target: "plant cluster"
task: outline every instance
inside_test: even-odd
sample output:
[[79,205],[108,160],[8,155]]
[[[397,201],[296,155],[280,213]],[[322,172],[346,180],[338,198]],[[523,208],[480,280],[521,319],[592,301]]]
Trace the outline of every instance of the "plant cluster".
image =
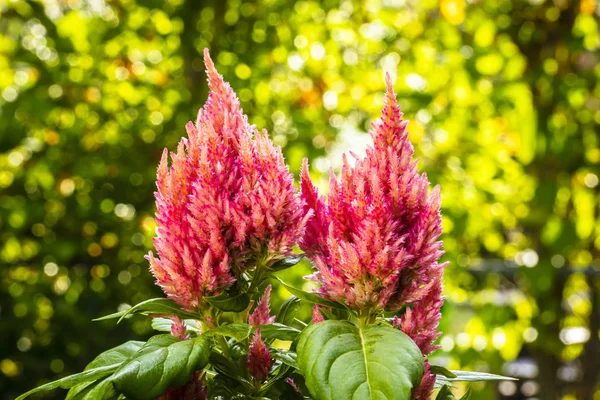
[[[328,196],[321,196],[309,177],[306,159],[301,176],[301,193],[297,193],[279,147],[274,146],[265,131],[259,132],[244,116],[236,94],[217,72],[206,49],[205,58],[210,94],[195,123],[186,125],[187,133],[173,153],[164,152],[157,174],[157,235],[154,241],[157,255],[148,254],[152,273],[167,297],[148,300],[129,309],[99,319],[123,318],[136,314],[151,316],[153,328],[160,332],[146,342],[130,341],[99,355],[81,372],[41,386],[17,398],[58,387],[70,389],[66,399],[308,399],[429,399],[437,387],[437,399],[452,399],[452,381],[496,380],[504,377],[488,374],[446,370],[427,361],[435,349],[442,304],[442,248],[439,186],[430,191],[427,175],[418,173],[407,131],[388,75],[385,104],[381,118],[374,123],[370,133],[373,143],[363,159],[352,154],[352,163],[345,156],[340,176],[331,175]],[[305,256],[311,260],[315,273],[307,278],[318,283],[318,291],[306,292],[278,280],[274,273],[294,266]],[[292,294],[275,314],[270,309],[271,284],[282,285]],[[313,315],[309,325],[297,318],[298,305],[304,301],[313,304]],[[299,255],[291,252],[296,243],[305,253]]]

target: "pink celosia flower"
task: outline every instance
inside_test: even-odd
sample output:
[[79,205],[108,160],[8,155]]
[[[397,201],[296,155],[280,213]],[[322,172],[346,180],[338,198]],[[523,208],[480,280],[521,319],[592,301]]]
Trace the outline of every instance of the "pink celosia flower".
[[434,389],[435,379],[435,375],[430,373],[430,367],[428,362],[426,359],[425,364],[425,370],[424,374],[420,383],[417,387],[412,390],[411,396],[411,400],[431,400],[431,395]]
[[186,327],[184,321],[183,321],[177,316],[171,316],[170,318],[172,322],[171,328],[171,332],[172,336],[176,337],[182,340],[186,340],[189,339],[190,335],[186,332]]
[[396,316],[393,324],[398,327],[405,333],[416,343],[425,356],[441,347],[433,342],[442,334],[437,329],[441,316],[441,308],[443,304],[441,277],[436,279],[435,284],[427,294],[412,307],[408,308],[399,320]]
[[247,358],[247,364],[248,370],[254,379],[259,382],[264,382],[268,377],[274,362],[265,343],[261,340],[260,329],[257,329],[250,346]]
[[420,175],[413,160],[413,149],[406,130],[407,122],[403,119],[388,75],[386,100],[381,119],[374,123],[370,132],[373,142],[364,159],[357,159],[354,167],[350,167],[345,156],[339,180],[331,173],[329,194],[326,202],[311,182],[305,160],[302,173],[302,197],[306,203],[306,208],[314,213],[307,226],[300,246],[312,260],[317,271],[312,278],[321,283],[321,291],[325,296],[359,310],[399,310],[404,304],[417,302],[428,294],[445,265],[436,262],[443,253],[438,238],[441,233],[440,194],[437,186],[428,195],[428,180],[425,174]]
[[248,320],[249,324],[253,326],[257,327],[261,325],[272,324],[275,320],[275,316],[269,316],[270,312],[269,301],[272,287],[269,284],[266,288],[262,298],[254,310],[252,314],[249,315]]
[[210,94],[195,123],[188,123],[186,127],[188,137],[181,140],[175,153],[171,153],[171,167],[168,161],[168,153],[165,149],[157,174],[157,236],[154,241],[158,256],[148,255],[152,271],[159,285],[168,296],[186,308],[195,308],[203,296],[216,294],[232,285],[238,275],[244,270],[258,263],[266,266],[290,254],[291,248],[302,233],[305,222],[305,212],[293,186],[293,178],[285,164],[280,148],[273,145],[265,131],[259,133],[247,120],[233,91],[217,72],[207,50],[205,56]]
[[311,320],[313,324],[315,324],[324,321],[324,317],[323,316],[319,310],[319,307],[316,305],[314,305],[312,311],[312,316]]
[[286,378],[286,382],[292,386],[292,387],[297,393],[301,393],[300,389],[298,387],[295,382],[294,382],[292,378]]

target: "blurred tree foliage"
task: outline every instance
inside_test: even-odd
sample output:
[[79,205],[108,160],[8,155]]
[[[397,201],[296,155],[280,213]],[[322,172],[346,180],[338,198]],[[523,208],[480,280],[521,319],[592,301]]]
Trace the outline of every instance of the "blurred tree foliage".
[[[298,172],[302,157],[309,156],[316,179],[338,165],[340,150],[364,148],[367,127],[383,105],[383,70],[392,75],[421,164],[433,182],[442,184],[446,258],[452,262],[446,274],[447,297],[442,340],[448,367],[498,371],[505,362],[527,354],[539,364],[540,398],[593,398],[598,372],[600,313],[599,287],[600,221],[599,213],[600,139],[600,64],[598,22],[599,8],[595,0],[512,0],[482,1],[446,0],[322,1],[46,0],[42,1],[0,0],[0,337],[0,393],[8,399],[46,379],[81,369],[96,353],[132,337],[145,337],[151,327],[142,319],[133,319],[115,328],[111,323],[91,323],[92,318],[161,293],[154,287],[143,256],[152,249],[154,172],[163,147],[173,148],[207,95],[200,50],[209,47],[221,73],[231,82],[252,122],[269,130],[274,141],[282,146],[292,171]],[[474,398],[492,398],[494,387],[476,388]],[[497,264],[481,263],[485,259],[508,260]]]

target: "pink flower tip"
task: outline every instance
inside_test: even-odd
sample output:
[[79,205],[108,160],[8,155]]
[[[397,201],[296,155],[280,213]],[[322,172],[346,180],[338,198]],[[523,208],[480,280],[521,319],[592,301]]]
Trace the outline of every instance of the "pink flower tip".
[[256,307],[253,312],[249,315],[248,320],[249,324],[253,326],[257,327],[261,325],[271,324],[275,321],[275,316],[270,316],[270,308],[269,303],[271,292],[272,286],[269,284],[266,288],[264,293],[261,299]]
[[250,374],[257,382],[264,382],[268,377],[274,362],[265,343],[261,340],[260,329],[257,329],[250,346],[247,358],[247,366]]
[[182,340],[186,340],[190,338],[190,334],[186,332],[186,326],[183,320],[182,320],[177,316],[171,316],[170,318],[172,322],[171,328],[171,332],[172,336],[176,337]]
[[314,305],[312,309],[312,316],[311,320],[313,324],[314,324],[325,321],[323,316],[319,310],[319,307],[316,305]]

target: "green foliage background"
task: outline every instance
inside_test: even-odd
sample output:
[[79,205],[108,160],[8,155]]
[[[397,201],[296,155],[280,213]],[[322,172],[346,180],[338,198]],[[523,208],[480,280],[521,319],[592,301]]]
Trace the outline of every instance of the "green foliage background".
[[[207,96],[200,51],[210,48],[217,67],[237,92],[252,123],[267,130],[282,148],[293,173],[298,173],[302,157],[310,158],[314,177],[326,183],[329,168],[339,166],[341,150],[365,148],[367,126],[382,108],[385,70],[391,74],[422,168],[443,191],[445,258],[452,262],[446,273],[446,298],[439,360],[451,368],[475,368],[500,373],[504,364],[521,356],[537,361],[541,398],[592,399],[599,376],[594,364],[600,355],[599,251],[600,99],[599,9],[595,0],[516,0],[480,1],[444,0],[327,1],[57,0],[38,1],[0,0],[0,338],[0,394],[6,400],[50,378],[78,371],[98,353],[128,339],[145,338],[151,333],[148,321],[135,317],[114,328],[113,322],[92,323],[90,319],[158,295],[143,256],[152,249],[154,173],[163,147],[173,148]],[[494,385],[474,386],[474,398],[493,398]],[[303,265],[286,278],[300,283],[310,267]],[[565,365],[575,368],[573,380],[555,379]],[[278,302],[288,294],[281,288]]]

